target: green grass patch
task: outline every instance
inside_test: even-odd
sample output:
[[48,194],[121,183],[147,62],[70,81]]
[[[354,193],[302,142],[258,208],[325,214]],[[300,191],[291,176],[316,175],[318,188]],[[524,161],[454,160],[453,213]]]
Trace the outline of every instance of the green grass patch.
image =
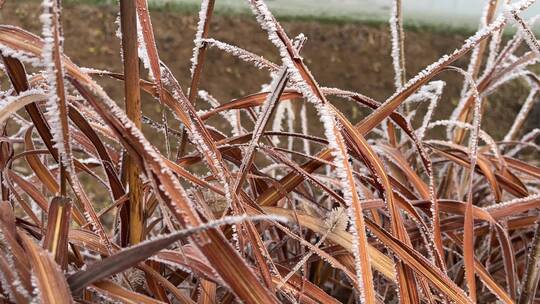
[[[383,27],[388,25],[387,17],[374,14],[347,15],[313,14],[300,14],[288,11],[282,8],[275,8],[272,12],[282,21],[294,21],[317,22],[325,24],[360,24],[375,27]],[[459,26],[452,26],[439,23],[434,23],[423,20],[417,20],[405,19],[404,26],[407,31],[421,32],[425,31],[452,34],[461,34],[465,35],[474,33],[475,29],[467,25]],[[199,12],[199,4],[194,2],[172,1],[158,2],[150,0],[149,5],[150,10],[160,11],[177,12],[183,14],[192,14]],[[252,17],[251,10],[245,5],[223,5],[218,2],[214,13],[217,15],[235,15],[244,17]],[[118,2],[115,0],[64,0],[65,5],[76,5],[80,4],[95,5],[114,5]],[[33,2],[38,0],[29,0]]]

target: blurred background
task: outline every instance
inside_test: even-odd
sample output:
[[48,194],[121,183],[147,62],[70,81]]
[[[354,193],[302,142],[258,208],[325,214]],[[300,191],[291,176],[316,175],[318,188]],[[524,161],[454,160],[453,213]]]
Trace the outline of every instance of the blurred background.
[[[391,54],[389,19],[392,0],[268,0],[266,1],[291,38],[303,32],[308,39],[302,51],[306,62],[322,86],[335,87],[359,92],[382,102],[395,91]],[[464,40],[476,31],[486,0],[404,0],[406,74],[409,79],[425,67],[463,44]],[[63,20],[65,35],[65,52],[79,65],[121,72],[119,41],[115,34],[117,29],[115,22],[118,10],[115,0],[64,0]],[[168,64],[185,89],[189,82],[193,40],[197,25],[200,0],[150,0],[150,9],[161,59]],[[211,22],[210,37],[239,46],[279,64],[279,54],[255,20],[245,0],[217,0],[215,13]],[[258,91],[271,80],[268,74],[219,50],[209,49],[200,88],[209,92],[221,103]],[[482,126],[496,141],[503,138],[529,91],[527,83],[520,78],[502,86],[500,90],[490,96]],[[37,34],[41,33],[40,0],[8,0],[0,13],[1,23],[16,25]],[[434,118],[447,118],[459,99],[463,78],[456,73],[446,72],[438,78],[446,82],[444,96]],[[368,113],[354,105],[336,99],[335,104],[355,123]],[[107,92],[121,104],[123,99],[122,86],[113,79],[100,79]],[[540,103],[537,103],[522,133],[526,132],[540,125]],[[159,110],[154,102],[147,102],[144,110],[147,117],[159,119]],[[540,13],[540,3],[536,3],[526,13],[527,18]],[[454,64],[466,69],[469,60],[467,56]],[[511,39],[512,27],[504,35],[504,40]],[[200,102],[201,108],[207,104]]]
[[[266,2],[273,12],[281,15],[311,17],[330,19],[375,21],[386,20],[390,13],[392,0],[267,0]],[[476,28],[486,2],[485,0],[406,0],[402,2],[404,17],[407,23],[426,24],[441,26]],[[245,11],[247,7],[245,0],[222,0],[216,2],[216,11]],[[199,0],[149,0],[153,5],[160,6],[172,5],[181,6],[192,6],[201,4]],[[540,3],[536,3],[525,13],[523,17],[531,17],[540,13]],[[112,4],[113,0],[85,0],[92,1],[105,2]],[[499,13],[502,9],[502,5],[499,5]]]

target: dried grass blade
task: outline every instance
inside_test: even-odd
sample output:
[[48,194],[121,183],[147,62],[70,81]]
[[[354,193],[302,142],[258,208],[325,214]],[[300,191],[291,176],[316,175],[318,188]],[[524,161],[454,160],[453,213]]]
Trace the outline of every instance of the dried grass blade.
[[400,241],[370,220],[366,218],[366,222],[368,229],[402,260],[415,270],[417,274],[424,276],[454,302],[458,303],[471,303],[471,301],[457,285],[444,274],[439,269],[420,254],[409,246]]
[[[48,169],[35,154],[28,153],[25,157],[33,171],[40,180],[47,188],[51,193],[59,193],[60,188],[55,178]],[[25,150],[30,151],[36,150],[35,149],[32,139],[32,127],[30,127],[25,133],[24,139],[25,143]]]
[[40,20],[43,22],[43,33],[44,43],[42,55],[45,66],[46,80],[49,86],[46,111],[49,122],[52,126],[51,130],[55,147],[58,151],[61,169],[60,170],[60,191],[62,196],[65,196],[67,192],[67,174],[72,175],[74,171],[71,154],[71,149],[68,118],[67,111],[66,93],[64,82],[63,48],[62,43],[63,39],[60,19],[61,10],[60,1],[44,0],[42,5],[43,7],[43,13]]
[[[513,304],[514,302],[513,298],[500,286],[497,283],[494,279],[489,273],[482,263],[475,258],[474,264],[475,270],[481,280],[492,293],[496,295],[498,299],[504,303],[508,303]],[[462,241],[459,236],[450,233],[449,236],[459,248]]]
[[18,174],[11,170],[8,170],[8,175],[9,179],[19,186],[27,194],[34,200],[43,211],[47,212],[49,204],[41,191],[38,189],[31,183],[18,175]]
[[216,294],[216,284],[210,281],[206,280],[203,279],[200,284],[199,298],[197,302],[199,304],[210,304],[217,303]]
[[288,75],[287,68],[283,67],[280,71],[273,84],[263,109],[255,125],[250,143],[246,151],[244,151],[244,155],[239,170],[239,175],[236,180],[233,187],[234,192],[238,193],[242,186],[246,177],[248,171],[251,166],[253,160],[255,149],[273,112],[288,81]]
[[[300,212],[293,213],[293,210],[275,207],[261,207],[267,214],[275,214],[289,218],[289,222],[298,222],[301,226],[321,234],[325,234],[328,230],[324,223],[318,218],[313,217],[307,214]],[[391,259],[386,256],[370,244],[368,244],[367,251],[370,257],[371,265],[373,269],[381,273],[388,279],[395,282],[395,274],[394,269],[395,267]],[[339,230],[341,231],[329,231],[327,238],[333,242],[341,246],[351,253],[353,252],[353,247],[352,243],[353,241],[351,233]]]
[[158,96],[161,96],[162,88],[163,90],[162,84],[161,73],[159,63],[160,61],[156,45],[153,28],[151,20],[149,13],[148,4],[148,0],[136,0],[136,6],[138,18],[138,22],[141,28],[147,57],[150,65],[150,68]]
[[32,264],[33,272],[37,280],[38,296],[43,304],[55,304],[74,303],[66,280],[61,270],[48,253],[42,249],[28,236],[24,232],[18,234],[23,244],[28,257]]
[[392,49],[391,54],[393,62],[394,71],[395,77],[395,85],[396,89],[400,89],[406,81],[405,59],[404,42],[404,38],[402,10],[402,4],[401,0],[392,0],[392,10],[390,20]]
[[59,264],[63,270],[67,270],[68,262],[68,236],[71,220],[71,212],[72,204],[69,198],[63,197],[54,197],[49,206],[47,228],[43,242],[43,247],[50,252],[57,264]]
[[4,122],[5,120],[17,111],[26,106],[34,103],[42,101],[47,99],[46,95],[42,94],[42,92],[38,91],[29,91],[23,93],[20,95],[13,98],[8,99],[5,104],[4,103],[0,109],[0,123]]
[[256,67],[260,69],[265,68],[271,71],[279,71],[279,66],[261,56],[255,54],[243,49],[233,45],[211,38],[206,38],[208,39],[203,39],[203,43],[208,46],[217,48],[233,55],[247,62],[251,62]]
[[[3,60],[9,78],[16,92],[19,93],[29,90],[29,85],[24,66],[18,59],[8,56],[4,54],[0,54]],[[35,104],[31,103],[25,106],[25,108],[44,142],[54,158],[57,159],[57,152],[52,143],[52,135],[49,127],[40,109]],[[14,37],[14,32],[25,34],[24,32],[8,27],[8,38]],[[37,37],[32,35],[33,39],[40,39]],[[15,38],[15,42],[17,45],[17,41]],[[19,45],[20,41],[18,41]]]
[[[366,139],[362,136],[342,114],[338,112],[339,120],[349,141],[356,152],[361,155],[366,165],[377,178],[377,183],[379,183],[384,192],[384,196],[387,207],[390,213],[390,219],[392,231],[398,239],[406,243],[410,243],[405,229],[403,223],[402,217],[395,203],[394,194],[388,176],[382,163],[368,143]],[[401,262],[397,262],[400,297],[404,300],[415,302],[419,301],[418,293],[415,279],[413,273]]]
[[166,143],[167,155],[169,157],[169,139],[167,123],[167,118],[164,105],[161,101],[161,97],[163,89],[160,66],[159,65],[160,61],[156,45],[152,23],[149,13],[147,0],[137,0],[138,27],[139,25],[140,27],[139,35],[142,35],[142,39],[139,43],[144,43],[145,50],[140,45],[141,53],[139,55],[145,65],[149,65],[149,69],[154,82],[160,103],[162,118],[165,126],[164,131],[164,138]]
[[19,281],[21,289],[20,291],[22,296],[29,296],[28,293],[32,290],[31,275],[31,265],[25,254],[24,249],[18,241],[15,215],[13,212],[11,204],[5,202],[0,202],[0,229],[4,244],[2,251],[7,252],[8,250],[12,258],[10,263],[8,262],[8,266]]
[[167,290],[177,298],[180,303],[195,304],[193,300],[187,296],[176,286],[157,272],[157,271],[150,267],[145,264],[139,264],[139,267],[148,275],[153,277],[156,282],[165,289]]
[[103,280],[103,281],[94,282],[92,285],[92,289],[94,289],[100,293],[106,295],[107,298],[110,298],[123,303],[134,303],[149,304],[166,303],[163,302],[137,292],[132,291],[110,281]]
[[276,219],[268,216],[256,217],[239,216],[237,217],[226,218],[203,224],[197,227],[181,230],[159,238],[154,240],[142,242],[140,244],[129,247],[91,265],[86,270],[82,270],[70,276],[68,279],[69,286],[73,293],[78,293],[86,286],[109,276],[125,270],[154,255],[161,250],[179,240],[195,235],[195,234],[205,232],[221,225],[250,220],[261,220]]
[[0,256],[0,275],[3,281],[2,288],[2,294],[7,294],[8,296],[7,300],[16,303],[26,303],[30,301],[29,296],[27,290],[18,285],[17,278],[16,269],[13,269],[11,265],[9,260],[2,254]]
[[[201,0],[201,7],[199,13],[199,19],[194,41],[195,45],[193,49],[193,53],[191,61],[191,79],[188,99],[191,104],[195,102],[205,57],[206,49],[206,45],[202,40],[208,38],[209,27],[214,8],[215,0]],[[184,129],[181,143],[178,149],[178,157],[184,156],[187,134],[185,129]]]
[[193,54],[191,72],[191,81],[189,95],[189,101],[193,103],[197,95],[197,88],[199,83],[205,56],[206,48],[204,41],[204,39],[208,38],[209,27],[214,8],[215,0],[203,0],[201,3],[201,8],[199,14],[199,20],[195,40],[195,46],[193,50]]
[[74,124],[76,125],[91,142],[94,147],[97,151],[108,179],[111,191],[115,200],[119,199],[125,195],[125,190],[119,179],[118,174],[114,166],[114,163],[107,149],[97,134],[92,127],[80,112],[75,107],[71,106],[69,108],[69,115]]

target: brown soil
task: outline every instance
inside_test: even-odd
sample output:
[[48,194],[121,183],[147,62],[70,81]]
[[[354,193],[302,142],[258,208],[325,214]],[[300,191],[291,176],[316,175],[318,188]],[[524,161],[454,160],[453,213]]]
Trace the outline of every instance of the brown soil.
[[[302,52],[308,65],[321,85],[357,91],[382,101],[394,92],[388,27],[350,23],[322,23],[314,21],[283,21],[283,26],[291,37],[303,32],[309,38]],[[65,6],[63,18],[65,37],[65,51],[78,65],[121,72],[119,42],[115,36],[117,7],[109,6],[73,4]],[[189,83],[190,61],[197,18],[196,14],[160,10],[151,13],[161,59],[170,67],[185,90]],[[201,88],[208,91],[222,102],[258,91],[262,84],[269,82],[269,75],[220,51],[211,49],[206,60]],[[212,37],[240,46],[279,63],[275,47],[269,43],[264,32],[259,27],[252,16],[242,15],[218,15],[213,18],[210,32]],[[416,30],[406,32],[407,75],[411,77],[427,65],[461,45],[466,36],[462,34],[421,31]],[[506,133],[528,90],[523,84],[515,83],[504,86],[501,92],[490,97],[482,127],[498,140]],[[39,3],[32,1],[8,1],[0,13],[1,23],[19,26],[37,34],[41,31]],[[447,117],[455,105],[463,79],[454,72],[448,72],[440,77],[447,82],[445,97],[435,116]],[[105,80],[103,84],[110,95],[118,101],[122,101],[122,87],[117,81]],[[359,121],[366,112],[354,110],[355,106],[336,101],[338,106],[355,122]],[[144,114],[152,116],[157,105],[148,99]],[[538,127],[539,120],[530,118],[526,129]],[[467,61],[461,60],[456,65],[465,66]]]

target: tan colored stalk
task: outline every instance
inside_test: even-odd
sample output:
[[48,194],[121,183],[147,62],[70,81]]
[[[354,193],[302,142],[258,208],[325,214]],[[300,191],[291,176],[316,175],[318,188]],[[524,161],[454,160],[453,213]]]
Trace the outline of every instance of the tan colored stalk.
[[[135,0],[120,0],[120,14],[122,38],[122,47],[124,71],[125,80],[124,85],[126,115],[140,129],[142,125],[142,117],[139,82],[139,67],[137,33],[136,4]],[[128,155],[126,159],[127,165],[129,204],[129,242],[133,244],[139,243],[141,239],[144,226],[143,209],[143,203],[141,193],[141,183],[139,179],[139,168]]]

